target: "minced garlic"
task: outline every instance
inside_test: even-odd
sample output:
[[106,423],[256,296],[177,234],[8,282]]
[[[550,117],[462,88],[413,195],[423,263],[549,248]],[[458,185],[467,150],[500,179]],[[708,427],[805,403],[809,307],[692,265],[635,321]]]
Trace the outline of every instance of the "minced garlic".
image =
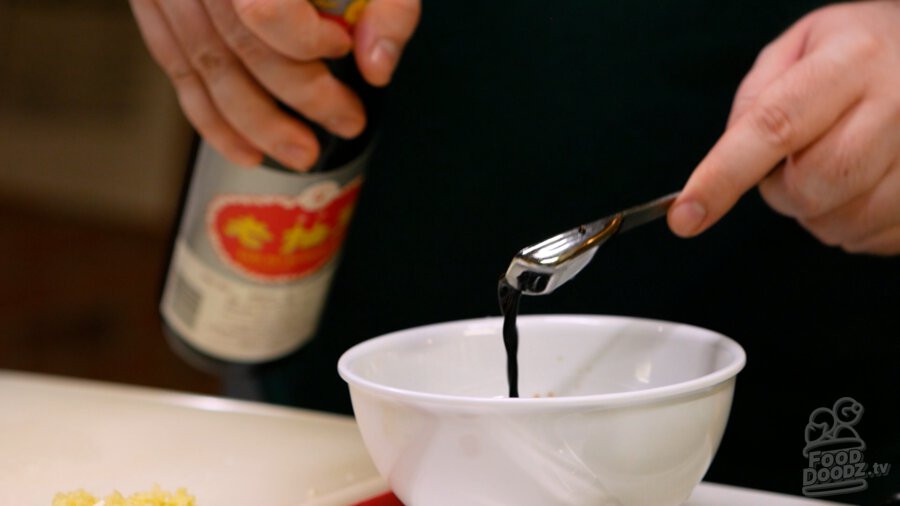
[[151,491],[135,493],[127,498],[118,492],[114,492],[103,499],[99,499],[83,490],[67,493],[59,493],[53,498],[52,506],[196,506],[194,497],[188,494],[186,490],[181,488],[172,493],[161,490],[157,485]]

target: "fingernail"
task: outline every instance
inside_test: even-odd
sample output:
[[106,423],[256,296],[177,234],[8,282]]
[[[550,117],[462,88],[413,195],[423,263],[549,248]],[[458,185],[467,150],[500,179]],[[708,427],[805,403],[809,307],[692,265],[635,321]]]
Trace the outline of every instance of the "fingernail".
[[296,169],[306,170],[310,164],[310,150],[304,146],[294,143],[283,143],[276,146],[276,155],[280,158],[287,162]]
[[383,68],[388,71],[392,70],[399,56],[399,46],[391,40],[382,38],[377,40],[370,52],[369,58],[372,64]]
[[697,233],[702,225],[707,215],[707,210],[702,204],[694,200],[690,200],[679,204],[673,209],[671,216],[671,225],[674,232],[678,235],[684,237],[688,237]]

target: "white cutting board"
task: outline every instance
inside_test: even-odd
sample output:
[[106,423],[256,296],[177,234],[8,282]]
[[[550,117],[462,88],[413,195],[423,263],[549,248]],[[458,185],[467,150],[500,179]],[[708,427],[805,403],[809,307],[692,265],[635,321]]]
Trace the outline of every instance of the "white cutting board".
[[[126,494],[150,489],[155,483],[168,491],[185,486],[201,506],[348,506],[388,490],[365,451],[353,418],[267,405],[103,383],[14,372],[0,371],[0,506],[50,506],[54,493],[82,488],[102,497],[116,489]],[[702,482],[685,506],[820,506],[835,504]]]
[[387,488],[369,459],[352,418],[202,396],[163,392],[140,388],[0,371],[0,506],[49,506],[54,493],[82,488],[102,497],[116,489],[126,494],[150,489],[155,483],[170,491],[185,486],[201,506],[327,506],[344,506],[375,495]]

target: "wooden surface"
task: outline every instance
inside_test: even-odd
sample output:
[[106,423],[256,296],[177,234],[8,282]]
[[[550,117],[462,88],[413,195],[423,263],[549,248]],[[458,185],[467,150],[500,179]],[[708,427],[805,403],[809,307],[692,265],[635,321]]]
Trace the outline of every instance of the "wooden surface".
[[0,368],[47,373],[203,393],[218,393],[218,381],[189,367],[170,351],[161,332],[157,303],[168,246],[165,234],[105,227],[87,222],[73,221],[0,205]]

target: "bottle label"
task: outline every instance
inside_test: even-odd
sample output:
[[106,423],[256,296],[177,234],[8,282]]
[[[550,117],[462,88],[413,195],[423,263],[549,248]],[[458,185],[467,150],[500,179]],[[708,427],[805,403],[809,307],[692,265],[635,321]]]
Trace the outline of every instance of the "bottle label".
[[296,196],[221,195],[214,198],[209,207],[207,215],[208,232],[215,250],[223,262],[249,278],[264,282],[288,281],[308,276],[333,259],[338,251],[346,233],[360,187],[359,180],[355,179],[341,188],[335,181],[327,180],[312,185]]
[[301,346],[314,335],[360,187],[366,155],[336,170],[323,173],[301,174],[260,167],[249,169],[232,164],[204,143],[198,156],[161,303],[162,317],[180,337],[197,349],[217,358],[239,362],[257,362],[275,359]]

